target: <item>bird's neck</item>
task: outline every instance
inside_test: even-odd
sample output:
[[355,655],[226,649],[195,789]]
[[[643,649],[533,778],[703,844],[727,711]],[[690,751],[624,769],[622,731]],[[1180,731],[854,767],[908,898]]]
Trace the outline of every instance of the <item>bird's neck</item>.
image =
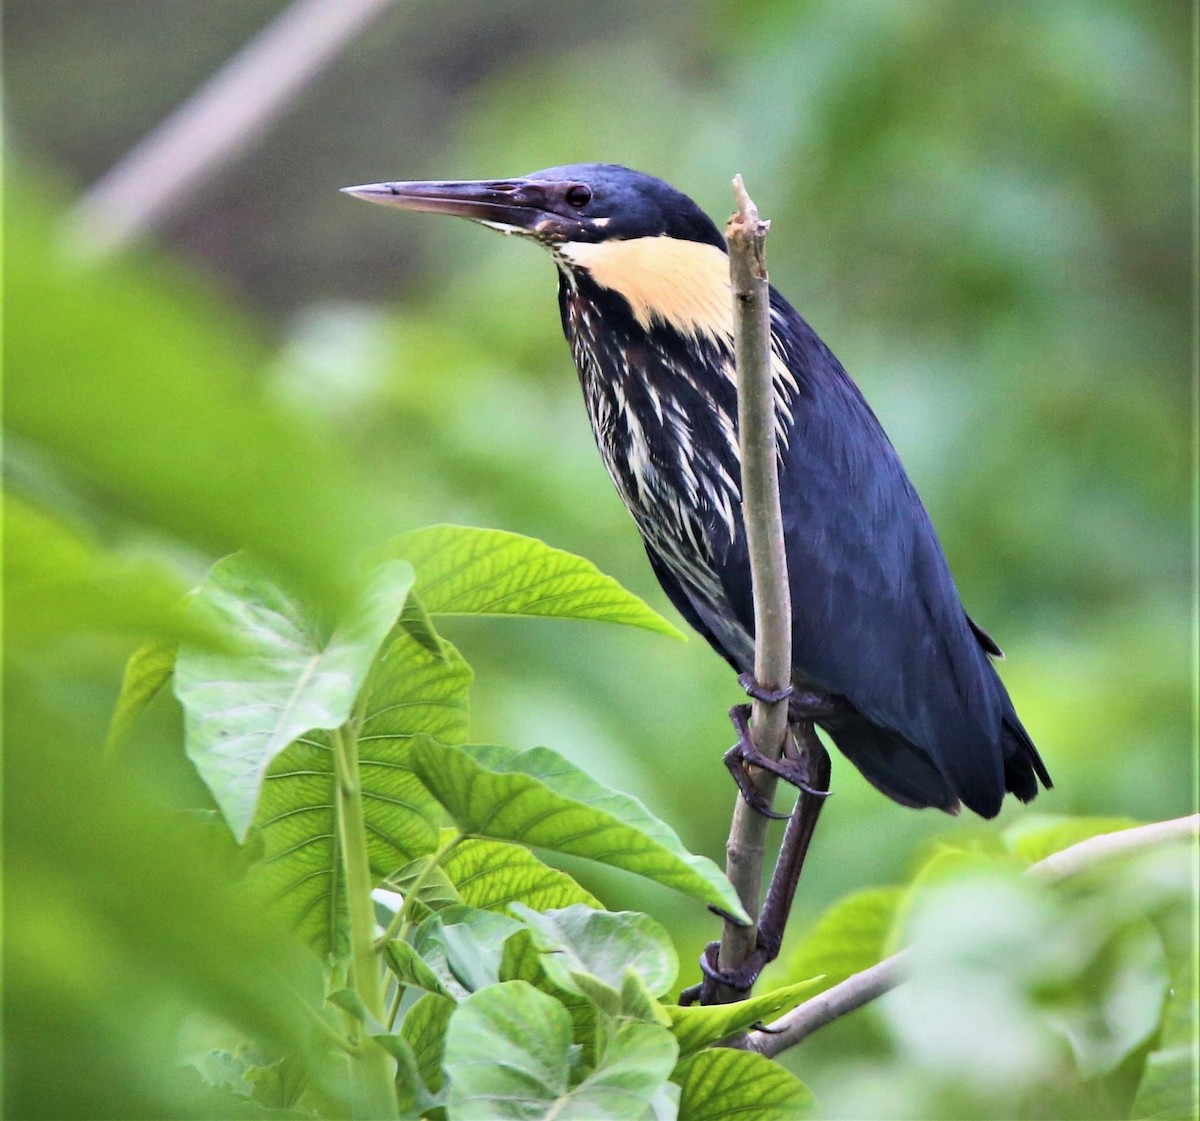
[[661,236],[596,242],[570,242],[557,247],[559,257],[573,273],[583,269],[597,286],[622,298],[641,327],[648,332],[660,325],[688,337],[709,336],[718,341],[732,340],[733,325],[728,256],[714,245]]
[[560,300],[564,329],[573,353],[596,441],[613,483],[649,540],[662,534],[674,540],[694,540],[696,549],[704,553],[715,539],[731,540],[739,531],[740,471],[736,429],[736,389],[732,374],[731,338],[702,331],[685,333],[653,316],[646,325],[627,296],[597,283],[589,269],[561,269]]

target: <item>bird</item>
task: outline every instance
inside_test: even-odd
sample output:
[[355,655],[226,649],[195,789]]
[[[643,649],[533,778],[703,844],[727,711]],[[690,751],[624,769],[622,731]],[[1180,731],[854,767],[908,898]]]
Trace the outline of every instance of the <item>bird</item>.
[[[878,418],[839,361],[806,320],[773,286],[770,290],[772,390],[780,500],[791,602],[792,678],[785,686],[792,721],[816,723],[873,787],[903,806],[996,816],[1007,792],[1026,803],[1053,783],[993,664],[1001,649],[966,612],[931,520]],[[714,223],[690,197],[658,178],[614,163],[579,163],[498,180],[384,182],[344,188],[352,196],[399,209],[460,216],[545,247],[557,268],[559,310],[601,459],[640,533],[654,574],[681,616],[731,665],[750,694],[775,696],[753,680],[754,620],[751,573],[742,513],[733,309],[726,241]],[[727,761],[747,800],[764,812],[745,765],[768,765],[747,740],[743,714],[737,749]],[[821,776],[799,774],[786,760],[774,768],[810,794],[822,795]],[[720,974],[710,956],[705,977],[745,982]]]

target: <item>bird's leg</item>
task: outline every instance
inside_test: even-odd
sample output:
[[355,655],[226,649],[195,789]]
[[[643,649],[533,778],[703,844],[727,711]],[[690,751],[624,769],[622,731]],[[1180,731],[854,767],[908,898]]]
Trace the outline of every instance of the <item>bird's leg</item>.
[[[779,855],[759,918],[755,951],[734,970],[721,970],[718,965],[719,942],[710,943],[699,961],[704,980],[680,994],[680,1004],[692,1004],[698,997],[702,1004],[715,1003],[719,984],[741,992],[748,992],[764,966],[778,955],[786,922],[816,823],[829,790],[830,762],[828,754],[817,736],[811,719],[800,718],[792,725],[788,743],[791,763],[804,782],[784,834]],[[814,705],[821,713],[824,705]]]

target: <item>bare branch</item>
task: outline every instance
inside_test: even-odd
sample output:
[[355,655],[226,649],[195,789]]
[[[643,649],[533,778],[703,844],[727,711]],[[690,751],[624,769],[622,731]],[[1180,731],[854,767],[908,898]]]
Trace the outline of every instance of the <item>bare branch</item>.
[[[764,243],[770,224],[761,220],[739,174],[732,182],[738,209],[726,228],[734,307],[743,514],[751,568],[755,618],[755,679],[768,689],[782,688],[791,682],[791,610],[779,494],[771,354],[769,290]],[[727,874],[749,914],[756,917],[759,909],[767,820],[738,797],[727,847]],[[750,731],[759,751],[772,758],[780,757],[787,728],[787,700],[771,703],[754,700]],[[736,968],[755,950],[757,930],[725,923],[718,963],[722,969]],[[773,794],[777,779],[760,770],[754,780],[768,798]],[[721,997],[736,999],[738,994],[722,986]]]
[[[893,989],[904,980],[908,951],[904,950],[856,974],[796,1007],[762,1031],[750,1032],[738,1045],[771,1058],[797,1044],[822,1026],[866,1004]],[[1030,866],[1025,874],[1052,882],[1058,882],[1110,860],[1170,841],[1196,838],[1200,833],[1200,813],[1189,816],[1093,837],[1054,854]]]
[[66,219],[68,248],[93,260],[112,254],[161,223],[210,178],[239,154],[339,52],[390,4],[393,0],[296,0],[89,189]]

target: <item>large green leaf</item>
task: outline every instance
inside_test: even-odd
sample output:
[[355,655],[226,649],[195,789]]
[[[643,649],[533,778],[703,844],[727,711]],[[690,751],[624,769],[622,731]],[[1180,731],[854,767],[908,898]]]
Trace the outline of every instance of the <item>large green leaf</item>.
[[811,1093],[805,1085],[778,1064],[756,1053],[730,1049],[712,1049],[698,1052],[680,1063],[671,1078],[682,1087],[678,1117],[687,1121],[713,1121],[735,1117],[742,1121],[795,1121],[812,1109],[814,1101]]
[[468,838],[457,845],[442,863],[443,870],[457,889],[463,903],[480,909],[505,911],[510,903],[520,901],[539,911],[580,904],[599,909],[600,902],[565,873],[547,866],[523,846],[489,839]]
[[24,179],[6,193],[5,227],[6,333],[5,425],[68,477],[81,480],[90,498],[214,556],[242,547],[268,560],[329,603],[336,600],[356,552],[372,540],[382,517],[395,521],[402,494],[353,469],[347,456],[322,432],[280,411],[255,390],[268,350],[239,309],[216,300],[211,291],[181,270],[127,257],[83,265],[62,252],[60,223],[45,203],[60,184]]
[[870,888],[850,893],[832,905],[803,938],[788,961],[788,977],[801,978],[823,975],[818,987],[825,989],[878,962],[885,956],[898,908],[906,889],[897,886]]
[[[5,638],[8,649],[44,650],[57,646],[65,634],[100,632],[173,640],[190,626],[175,610],[187,586],[162,564],[150,560],[127,558],[108,554],[54,516],[6,490],[3,503],[5,606]],[[193,637],[202,637],[205,631],[190,627]]]
[[745,915],[732,886],[711,860],[688,853],[673,830],[652,816],[640,802],[598,783],[558,754],[542,747],[521,753],[504,748],[470,745],[451,747],[425,741],[412,744],[410,765],[464,833],[521,843],[580,856],[622,868],[721,907],[737,915]]
[[[471,670],[448,642],[437,656],[403,631],[396,630],[384,656],[377,661],[366,684],[357,741],[370,864],[377,883],[437,848],[440,808],[408,766],[408,742],[415,734],[453,741],[465,737]],[[264,844],[263,858],[255,871],[257,880],[321,954],[341,947],[340,863],[335,840],[333,751],[326,733],[314,733],[294,743],[270,766],[255,822]]]
[[572,1089],[573,1053],[570,1017],[561,1004],[523,981],[511,981],[480,990],[460,1004],[450,1022],[446,1040],[445,1067],[449,1082],[447,1108],[451,1121],[489,1121],[553,1117],[567,1121],[641,1121],[675,1064],[677,1051],[673,1038],[664,1029],[644,1023],[626,1023],[615,1035],[595,1069]]
[[410,566],[400,561],[378,565],[348,616],[328,638],[301,604],[266,577],[248,558],[236,554],[217,563],[193,596],[192,609],[200,616],[219,620],[238,643],[236,651],[214,651],[186,643],[179,649],[174,689],[184,707],[187,750],[237,838],[243,840],[253,818],[268,766],[294,741],[311,730],[337,729],[347,721],[379,648],[398,617],[415,577]]
[[491,614],[586,619],[635,626],[681,638],[679,630],[587,560],[552,547],[535,538],[497,530],[441,525],[417,530],[395,539],[388,547],[389,554],[410,560],[417,572],[416,590],[425,609],[433,615]]
[[801,999],[817,991],[822,983],[820,977],[785,986],[764,994],[730,1004],[686,1007],[674,1005],[663,1006],[671,1021],[671,1030],[678,1043],[682,1057],[692,1054],[711,1044],[747,1030],[760,1021],[766,1021],[796,1006]]
[[670,988],[678,972],[678,959],[668,932],[650,916],[636,912],[615,913],[595,910],[581,905],[539,913],[521,904],[514,904],[511,909],[533,930],[534,943],[543,955],[543,967],[554,982],[562,988],[596,999],[596,988],[604,990],[612,1010],[619,1008],[627,971],[634,970],[652,996],[660,996]]

